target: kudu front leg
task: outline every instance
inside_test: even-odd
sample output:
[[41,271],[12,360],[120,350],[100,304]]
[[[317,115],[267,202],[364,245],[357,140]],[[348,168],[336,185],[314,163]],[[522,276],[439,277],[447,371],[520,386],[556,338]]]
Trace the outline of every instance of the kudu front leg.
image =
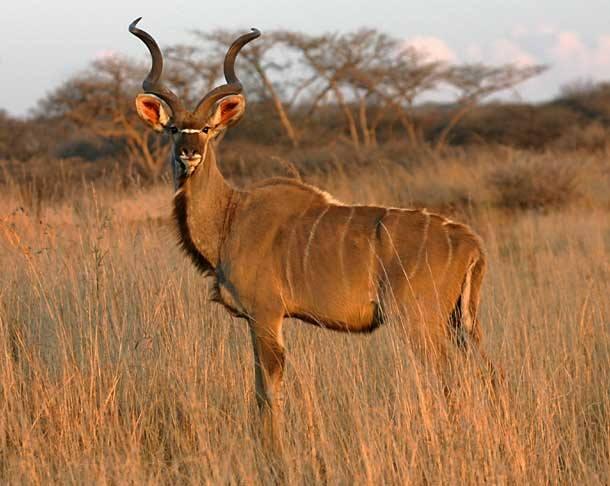
[[255,365],[255,379],[256,397],[259,410],[264,440],[269,440],[275,445],[279,445],[281,406],[281,389],[282,379],[285,363],[285,352],[281,332],[282,318],[272,320],[253,320],[249,322],[252,341]]

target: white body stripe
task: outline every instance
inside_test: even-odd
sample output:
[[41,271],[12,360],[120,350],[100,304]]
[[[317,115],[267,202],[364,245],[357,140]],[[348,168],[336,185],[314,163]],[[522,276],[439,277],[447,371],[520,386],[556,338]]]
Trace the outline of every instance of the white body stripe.
[[345,229],[342,234],[339,245],[340,259],[340,263],[343,283],[345,288],[349,290],[349,283],[347,280],[345,272],[345,263],[344,259],[345,241],[351,222],[355,212],[355,208],[351,207],[350,211],[349,216],[345,224]]
[[316,232],[317,227],[321,220],[327,212],[331,206],[326,206],[325,208],[318,217],[313,224],[306,246],[304,253],[304,261],[303,265],[304,271],[307,267],[307,262],[309,257],[309,253],[312,242]]
[[474,325],[473,321],[473,317],[470,312],[471,284],[471,279],[472,271],[477,261],[473,260],[470,264],[467,271],[465,280],[463,284],[460,302],[461,302],[461,306],[462,324],[469,333],[471,333],[473,329]]
[[428,232],[431,218],[430,213],[428,213],[426,209],[422,209],[421,213],[427,217],[425,224],[424,229],[422,240],[417,254],[417,259],[413,268],[409,274],[407,279],[411,280],[417,272],[419,268],[422,257],[425,252],[428,236]]
[[453,245],[450,233],[444,222],[443,224],[443,228],[445,232],[446,239],[448,246],[448,253],[447,262],[444,269],[441,281],[444,281],[446,277],[452,263],[453,257]]

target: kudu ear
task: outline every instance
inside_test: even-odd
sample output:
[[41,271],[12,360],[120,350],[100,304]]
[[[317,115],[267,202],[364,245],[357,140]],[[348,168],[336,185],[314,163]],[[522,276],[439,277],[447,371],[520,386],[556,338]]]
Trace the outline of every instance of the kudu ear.
[[230,95],[224,97],[216,103],[210,124],[216,129],[221,130],[232,125],[241,119],[245,111],[246,102],[244,96],[240,94]]
[[135,104],[139,117],[156,131],[161,132],[166,126],[173,114],[171,109],[167,103],[159,97],[152,94],[144,93],[136,95]]

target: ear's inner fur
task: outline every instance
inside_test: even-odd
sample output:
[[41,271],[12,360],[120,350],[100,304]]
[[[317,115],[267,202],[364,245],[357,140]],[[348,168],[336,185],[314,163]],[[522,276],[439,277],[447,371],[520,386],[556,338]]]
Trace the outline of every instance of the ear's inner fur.
[[137,96],[135,101],[137,113],[141,119],[149,125],[156,131],[160,132],[167,127],[170,120],[174,115],[171,109],[161,98],[149,93],[142,93]]

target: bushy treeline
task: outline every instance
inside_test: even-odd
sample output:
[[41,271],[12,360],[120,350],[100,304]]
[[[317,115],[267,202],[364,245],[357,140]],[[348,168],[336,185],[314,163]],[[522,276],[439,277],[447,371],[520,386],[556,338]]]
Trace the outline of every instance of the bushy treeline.
[[[488,143],[533,149],[584,147],[593,150],[605,147],[610,123],[610,83],[574,85],[563,90],[555,100],[539,104],[487,102],[497,93],[513,87],[545,70],[546,66],[521,66],[455,65],[430,59],[426,54],[377,30],[363,29],[355,32],[314,36],[296,32],[277,31],[268,33],[243,50],[236,68],[245,86],[249,101],[247,115],[239,127],[228,135],[232,139],[285,150],[344,145],[355,151],[374,150],[382,144],[441,153],[449,147]],[[84,72],[77,73],[40,100],[27,118],[17,120],[0,110],[0,159],[20,161],[36,158],[61,159],[77,158],[83,161],[117,161],[141,175],[157,177],[164,170],[167,141],[146,129],[137,119],[132,101],[148,68],[147,63],[116,56],[94,61]],[[164,77],[168,85],[191,106],[222,80],[222,59],[228,45],[238,32],[217,31],[210,33],[194,32],[192,43],[165,48],[166,67]],[[444,103],[424,102],[441,94],[454,93],[454,100]]]

